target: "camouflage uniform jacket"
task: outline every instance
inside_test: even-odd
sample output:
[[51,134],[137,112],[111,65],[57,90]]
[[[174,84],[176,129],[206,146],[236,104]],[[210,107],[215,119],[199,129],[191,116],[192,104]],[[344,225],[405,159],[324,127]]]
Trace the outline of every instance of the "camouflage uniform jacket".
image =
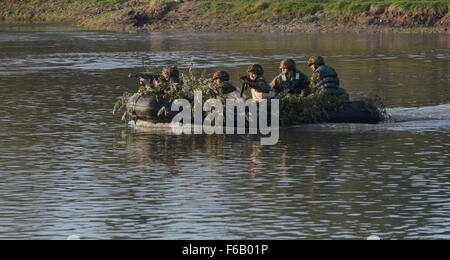
[[[223,92],[225,99],[236,99],[243,98],[246,99],[246,97],[245,93],[242,93],[242,98],[241,96],[241,89],[232,85],[230,82],[224,82],[225,84],[227,83],[228,85],[226,88],[224,85]],[[234,89],[234,91],[231,90]]]
[[217,90],[218,88],[220,94],[224,96],[237,90],[238,89],[234,86],[233,86],[231,82],[227,81],[221,83],[217,86]]
[[228,81],[224,81],[226,82],[223,82],[218,85],[214,84],[215,93],[216,97],[218,96],[222,97],[226,99],[230,98],[232,99],[236,99],[240,97],[240,89],[232,85],[232,83]]
[[271,89],[271,87],[267,82],[264,77],[260,76],[254,81],[250,81],[249,84],[250,89],[251,87],[251,91],[253,99],[254,100],[258,102],[262,100],[263,98],[263,93],[269,93]]
[[272,88],[276,93],[276,94],[283,93],[296,94],[300,94],[303,90],[308,95],[310,81],[306,75],[297,69],[292,76],[288,78],[285,74],[280,74],[275,78],[273,80],[270,84]]

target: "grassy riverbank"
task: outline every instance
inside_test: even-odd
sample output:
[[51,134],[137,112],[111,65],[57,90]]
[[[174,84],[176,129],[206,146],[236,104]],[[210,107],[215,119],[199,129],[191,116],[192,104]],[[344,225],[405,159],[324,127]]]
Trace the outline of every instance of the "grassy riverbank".
[[97,29],[134,31],[139,30],[161,31],[171,29],[178,29],[194,31],[243,32],[317,32],[340,31],[438,31],[445,32],[450,25],[450,4],[448,0],[422,0],[404,1],[382,0],[240,0],[193,0],[189,1],[175,0],[60,0],[56,1],[36,0],[0,0],[0,22],[5,23],[32,23],[69,22],[86,28]]

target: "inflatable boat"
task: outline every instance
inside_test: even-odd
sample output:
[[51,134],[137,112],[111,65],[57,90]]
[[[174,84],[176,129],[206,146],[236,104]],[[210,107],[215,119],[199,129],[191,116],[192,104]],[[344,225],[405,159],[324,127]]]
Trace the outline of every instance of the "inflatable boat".
[[[157,114],[164,105],[169,111],[171,107],[171,102],[163,99],[159,99],[153,96],[143,95],[134,95],[127,101],[127,111],[134,121],[141,120],[153,123],[170,123],[172,119],[178,112],[170,112],[168,116],[161,117]],[[327,118],[326,122],[331,123],[351,123],[374,124],[382,121],[383,117],[379,110],[375,107],[367,104],[361,101],[352,101],[347,103],[345,110],[338,112],[327,112]],[[281,114],[284,111],[280,111]]]

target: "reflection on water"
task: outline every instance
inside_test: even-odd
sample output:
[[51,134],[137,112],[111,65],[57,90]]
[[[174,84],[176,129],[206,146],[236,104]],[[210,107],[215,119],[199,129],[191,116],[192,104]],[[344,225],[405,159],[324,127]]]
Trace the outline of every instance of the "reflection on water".
[[[297,35],[132,34],[46,30],[33,32],[5,30],[0,33],[0,139],[0,238],[65,238],[73,233],[83,238],[208,239],[245,239],[364,238],[376,234],[385,239],[414,238],[450,238],[449,166],[450,140],[448,45],[446,35]],[[345,86],[354,98],[375,94],[385,97],[392,119],[379,125],[325,124],[296,126],[280,130],[280,142],[274,146],[261,146],[259,136],[175,135],[163,128],[134,128],[119,122],[111,113],[113,103],[122,92],[136,90],[136,82],[126,77],[130,72],[143,69],[143,60],[155,71],[161,65],[176,64],[185,69],[193,64],[209,73],[220,68],[230,71],[236,84],[249,63],[258,62],[263,64],[269,79],[277,73],[279,60],[287,56],[294,57],[302,70],[309,74],[305,62],[308,56],[318,53],[318,49],[338,71]]]
[[[158,135],[137,132],[127,137],[127,145],[139,162],[139,170],[166,180],[169,186],[176,185],[177,191],[172,190],[163,196],[174,197],[172,202],[176,209],[172,208],[178,215],[172,217],[178,220],[191,217],[201,211],[202,223],[198,228],[219,228],[216,234],[202,235],[201,230],[193,230],[193,226],[182,226],[187,233],[190,229],[194,234],[180,236],[180,230],[169,228],[176,238],[220,238],[224,236],[232,238],[362,238],[367,234],[375,233],[390,238],[448,238],[448,188],[445,184],[449,174],[448,170],[441,172],[448,158],[448,134],[436,133],[416,134],[392,133],[387,136],[383,133],[362,134],[329,132],[321,135],[292,129],[283,131],[279,146],[267,147],[259,145],[256,138],[242,137],[238,140],[224,136],[192,136]],[[432,228],[425,218],[431,214],[442,221]],[[197,211],[185,210],[186,204],[194,207]],[[432,233],[421,233],[422,229],[434,229]]]

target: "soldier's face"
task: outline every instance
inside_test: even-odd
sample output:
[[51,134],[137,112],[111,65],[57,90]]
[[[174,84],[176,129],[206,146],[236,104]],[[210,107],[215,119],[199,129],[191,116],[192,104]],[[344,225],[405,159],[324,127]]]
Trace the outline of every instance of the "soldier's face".
[[249,73],[249,78],[254,81],[255,79],[256,81],[257,76],[258,75],[252,72]]
[[286,75],[288,73],[288,69],[286,68],[282,68],[281,70],[283,75],[284,73]]
[[310,67],[312,71],[315,71],[315,66],[316,65],[312,64],[308,67]]
[[142,77],[140,77],[139,80],[141,86],[144,86],[148,81],[148,80]]
[[215,82],[218,86],[221,82],[220,78],[218,78],[213,81]]

